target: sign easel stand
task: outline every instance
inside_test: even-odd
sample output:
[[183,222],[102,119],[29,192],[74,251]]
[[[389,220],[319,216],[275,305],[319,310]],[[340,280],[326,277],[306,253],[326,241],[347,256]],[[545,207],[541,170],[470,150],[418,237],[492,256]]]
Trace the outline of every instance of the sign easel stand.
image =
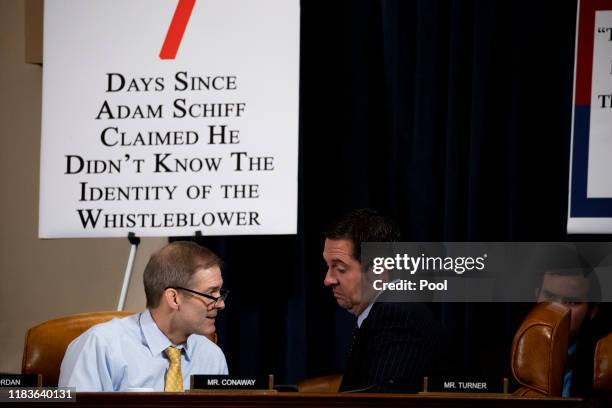
[[124,275],[123,283],[118,304],[117,309],[119,311],[123,311],[128,288],[131,275],[138,246],[140,243],[140,238],[136,236],[134,232],[128,232],[128,239],[131,245],[130,253]]

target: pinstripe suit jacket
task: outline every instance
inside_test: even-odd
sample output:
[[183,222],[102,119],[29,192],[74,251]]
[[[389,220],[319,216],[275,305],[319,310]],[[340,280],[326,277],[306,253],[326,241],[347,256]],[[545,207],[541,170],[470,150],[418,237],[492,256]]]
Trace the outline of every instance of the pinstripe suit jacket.
[[416,393],[421,389],[423,376],[430,374],[442,357],[444,342],[443,329],[435,319],[428,308],[423,303],[399,303],[375,302],[369,314],[355,334],[347,365],[339,391],[363,390],[363,392],[405,392]]

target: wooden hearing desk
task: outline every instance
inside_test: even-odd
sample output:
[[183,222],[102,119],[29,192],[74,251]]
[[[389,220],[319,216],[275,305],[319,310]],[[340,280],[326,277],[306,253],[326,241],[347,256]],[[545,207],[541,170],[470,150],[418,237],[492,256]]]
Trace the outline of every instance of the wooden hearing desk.
[[[354,408],[365,407],[463,408],[493,407],[498,408],[559,408],[585,407],[589,403],[581,399],[573,398],[534,399],[530,398],[516,398],[509,396],[490,396],[484,397],[464,396],[453,394],[441,396],[402,394],[330,394],[263,392],[248,392],[206,392],[160,393],[111,392],[105,393],[77,393],[76,403],[62,402],[64,403],[46,402],[39,405],[43,407],[66,407],[73,408],[82,406],[87,407],[182,407],[239,407],[243,408],[264,407],[289,407],[293,408],[338,407]],[[9,404],[24,408],[23,403]]]

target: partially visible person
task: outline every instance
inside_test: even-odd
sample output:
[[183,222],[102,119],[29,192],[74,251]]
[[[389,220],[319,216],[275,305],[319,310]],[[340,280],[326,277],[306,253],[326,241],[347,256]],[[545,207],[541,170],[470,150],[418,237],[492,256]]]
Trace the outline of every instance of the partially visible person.
[[224,354],[218,346],[205,336],[215,333],[215,319],[219,311],[224,309],[227,292],[222,289],[221,260],[211,251],[194,243],[180,241],[169,244],[153,254],[145,269],[143,278],[147,305],[146,311],[121,319],[117,319],[94,326],[73,341],[68,347],[61,366],[59,387],[76,387],[77,391],[126,391],[130,389],[143,388],[159,391],[182,391],[189,388],[191,374],[227,374],[228,370]]
[[566,263],[545,269],[539,286],[536,290],[537,301],[559,303],[570,309],[570,329],[569,336],[568,357],[564,374],[562,397],[592,395],[593,359],[595,344],[599,337],[592,323],[598,314],[600,293],[599,283],[596,274],[585,263],[578,254],[569,249],[562,248],[558,250],[557,259],[565,259]]
[[361,261],[361,243],[366,242],[393,242],[399,240],[399,230],[394,224],[372,209],[359,209],[348,213],[332,223],[326,231],[323,254],[327,267],[324,284],[331,289],[338,305],[357,317],[357,326],[348,360],[340,387],[340,392],[418,392],[422,384],[423,376],[429,374],[442,356],[443,330],[423,303],[409,302],[386,302],[385,293],[376,292],[372,287],[374,276],[370,268],[365,268]]

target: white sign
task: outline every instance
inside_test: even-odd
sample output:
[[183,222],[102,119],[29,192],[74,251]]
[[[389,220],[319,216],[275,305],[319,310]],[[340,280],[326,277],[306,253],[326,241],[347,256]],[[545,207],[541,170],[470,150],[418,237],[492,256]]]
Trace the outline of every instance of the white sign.
[[[608,198],[612,197],[612,144],[612,44],[609,33],[605,32],[604,35],[594,35],[593,70],[592,80],[590,129],[589,142],[588,166],[587,197],[592,198]],[[595,15],[595,27],[612,27],[612,11],[597,11]]]
[[142,236],[194,235],[198,230],[204,235],[296,234],[297,223],[299,34],[299,0],[46,0],[44,18],[43,102],[39,234],[40,238],[126,236],[130,231]]
[[612,5],[594,0],[580,0],[578,6],[578,22],[576,32],[576,50],[574,84],[574,101],[572,123],[572,138],[570,172],[568,217],[567,228],[568,233],[612,233],[612,146],[612,9]]

